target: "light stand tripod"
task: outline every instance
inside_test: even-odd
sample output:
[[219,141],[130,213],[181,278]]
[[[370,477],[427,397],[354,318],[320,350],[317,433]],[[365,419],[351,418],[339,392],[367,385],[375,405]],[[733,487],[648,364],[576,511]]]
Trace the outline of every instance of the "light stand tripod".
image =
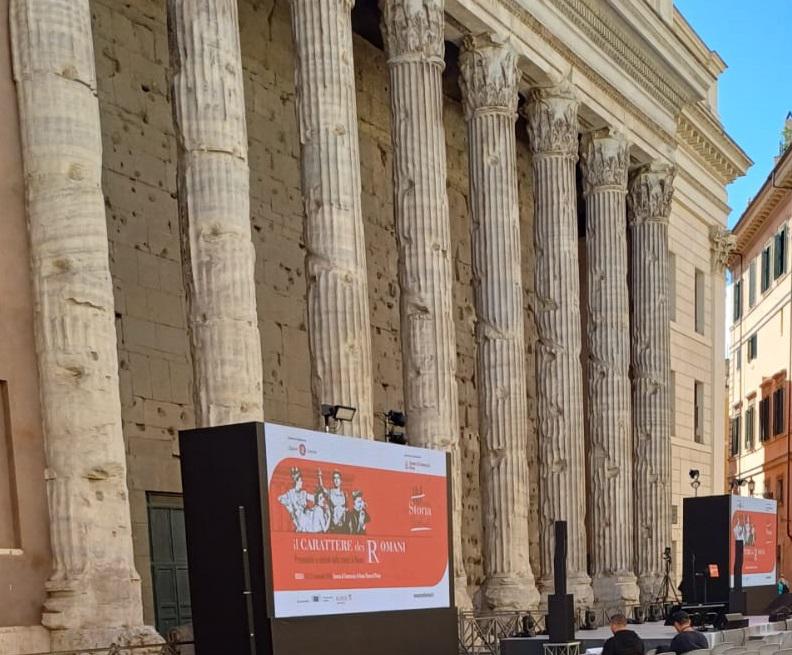
[[666,547],[663,554],[664,568],[664,574],[659,591],[654,600],[654,605],[659,608],[661,617],[665,614],[665,607],[671,598],[677,605],[680,601],[676,585],[672,582],[671,572],[672,556],[670,547]]

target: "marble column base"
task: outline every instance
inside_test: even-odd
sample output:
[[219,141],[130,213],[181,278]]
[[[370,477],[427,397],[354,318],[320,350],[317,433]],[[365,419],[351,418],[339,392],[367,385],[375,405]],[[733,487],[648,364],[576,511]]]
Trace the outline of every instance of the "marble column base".
[[[574,603],[576,608],[589,608],[594,606],[594,597],[590,577],[584,573],[569,573],[567,581],[567,593],[574,595]],[[551,578],[541,580],[539,586],[542,597],[541,602],[543,607],[547,607],[547,596],[554,593],[554,580]]]
[[663,578],[663,574],[647,574],[638,578],[637,582],[640,592],[640,602],[643,603],[653,602],[659,593]]
[[52,649],[55,651],[100,648],[106,648],[112,644],[123,646],[130,646],[153,645],[152,649],[144,649],[134,652],[140,655],[158,655],[161,651],[161,647],[157,644],[165,644],[164,640],[152,626],[137,626],[97,628],[87,628],[68,630],[57,630],[51,632]]
[[508,575],[492,576],[486,579],[481,589],[482,611],[487,612],[518,610],[536,610],[539,606],[540,598],[533,579],[528,577],[520,577]]
[[627,608],[639,603],[640,593],[635,576],[631,574],[622,575],[618,574],[596,575],[592,577],[592,589],[596,606],[611,612],[616,611],[626,612]]

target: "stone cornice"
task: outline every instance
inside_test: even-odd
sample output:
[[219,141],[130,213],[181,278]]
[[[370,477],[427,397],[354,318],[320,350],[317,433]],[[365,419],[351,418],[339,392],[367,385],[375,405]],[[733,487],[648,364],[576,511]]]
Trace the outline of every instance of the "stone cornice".
[[635,106],[633,101],[618,90],[591,65],[546,27],[517,0],[496,0],[518,20],[527,26],[558,53],[602,92],[617,104],[622,107],[637,121],[649,128],[663,144],[671,145],[675,144],[675,136]]
[[775,166],[757,194],[753,198],[733,229],[737,241],[735,249],[735,253],[745,253],[751,248],[754,238],[771,218],[775,209],[792,193],[792,148],[789,148]]
[[677,138],[679,143],[689,148],[694,155],[721,183],[726,184],[743,175],[752,163],[747,156],[725,132],[717,120],[705,109],[697,103],[684,109],[677,119]]
[[558,0],[553,5],[653,97],[672,114],[676,114],[683,106],[697,99],[689,88],[671,79],[653,65],[654,54],[618,26],[616,20],[602,9],[602,5],[594,0]]
[[467,117],[480,113],[490,112],[503,114],[507,113],[516,116],[518,99],[518,73],[516,53],[506,41],[489,34],[466,36],[463,41],[463,46],[459,61],[460,69],[459,83],[461,88]]

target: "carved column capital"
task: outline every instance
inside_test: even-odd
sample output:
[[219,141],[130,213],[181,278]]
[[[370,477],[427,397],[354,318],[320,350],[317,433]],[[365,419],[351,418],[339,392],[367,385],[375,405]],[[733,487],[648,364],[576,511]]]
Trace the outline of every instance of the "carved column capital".
[[444,66],[444,0],[380,0],[381,18],[381,30],[390,62],[420,60]]
[[532,89],[529,95],[529,101],[524,113],[527,120],[530,145],[534,154],[548,154],[565,155],[576,159],[578,151],[578,120],[577,113],[579,104],[571,84],[565,82],[555,87]]
[[607,187],[617,189],[626,193],[629,162],[629,144],[624,136],[620,132],[608,128],[584,134],[581,145],[581,165],[586,195],[600,188]]
[[649,221],[658,222],[668,222],[673,194],[673,183],[675,175],[675,167],[657,162],[653,162],[637,169],[632,175],[629,182],[628,205],[631,223],[640,223]]
[[517,55],[505,39],[491,34],[467,35],[463,41],[463,49],[459,60],[461,73],[459,81],[463,96],[467,119],[479,113],[498,113],[516,115],[518,98],[517,84],[518,80]]
[[727,266],[736,248],[736,236],[729,230],[719,225],[709,227],[709,235],[711,248],[712,270],[715,273],[723,273]]

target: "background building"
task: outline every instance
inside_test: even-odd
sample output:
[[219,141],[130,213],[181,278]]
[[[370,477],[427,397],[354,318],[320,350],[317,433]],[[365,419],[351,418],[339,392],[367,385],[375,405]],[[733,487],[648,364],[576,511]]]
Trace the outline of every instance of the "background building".
[[[374,0],[329,0],[170,0],[0,0],[0,262],[0,590],[0,651],[11,654],[140,637],[189,620],[177,433],[196,424],[258,419],[305,427],[319,426],[318,403],[343,402],[359,408],[354,433],[382,439],[381,413],[406,408],[410,442],[450,449],[456,458],[460,604],[513,606],[512,587],[533,605],[550,580],[548,525],[553,518],[572,518],[573,586],[582,602],[591,603],[590,574],[607,590],[609,558],[617,560],[636,595],[636,576],[645,599],[661,572],[664,546],[681,553],[682,498],[692,493],[688,470],[701,471],[701,494],[719,491],[723,464],[723,341],[726,186],[751,163],[723,130],[717,115],[717,80],[725,66],[667,0],[520,2],[505,0],[387,0],[383,16]],[[479,356],[501,334],[509,344],[496,367]],[[594,217],[615,231],[607,240],[586,231]],[[592,370],[615,382],[618,393],[590,385]],[[648,355],[632,362],[643,383],[630,388],[629,352]],[[477,231],[482,222],[497,230],[489,250]],[[516,409],[507,416],[495,400],[507,397]],[[490,439],[500,424],[508,449]],[[636,515],[629,506],[636,495],[647,505]],[[492,178],[481,173],[494,164],[506,167]],[[633,460],[633,430],[640,449],[640,467]],[[507,381],[488,374],[522,370]],[[627,281],[627,232],[633,248]],[[480,128],[494,114],[495,132]],[[511,470],[498,469],[506,450]],[[641,526],[630,540],[623,526]]]
[[785,137],[779,159],[770,175],[741,217],[734,229],[736,244],[730,267],[732,277],[731,296],[729,424],[727,479],[727,487],[745,494],[763,495],[778,500],[779,567],[786,576],[792,573],[792,541],[788,483],[790,479],[789,372],[792,368],[792,349],[790,345],[790,299],[792,292],[789,258],[789,222],[792,215],[792,157]]

